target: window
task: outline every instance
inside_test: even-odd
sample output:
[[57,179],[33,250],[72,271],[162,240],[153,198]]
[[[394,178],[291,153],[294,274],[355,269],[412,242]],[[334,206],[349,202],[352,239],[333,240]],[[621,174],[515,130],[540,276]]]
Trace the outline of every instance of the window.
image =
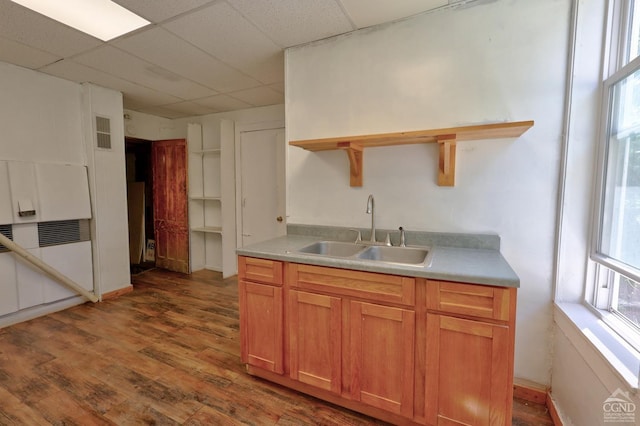
[[609,63],[610,75],[604,82],[603,100],[602,145],[600,154],[595,227],[592,256],[598,267],[596,289],[592,303],[598,308],[608,311],[615,317],[614,328],[640,350],[640,276],[640,56],[640,1],[621,0],[614,3],[612,24],[618,35],[612,34],[612,58]]

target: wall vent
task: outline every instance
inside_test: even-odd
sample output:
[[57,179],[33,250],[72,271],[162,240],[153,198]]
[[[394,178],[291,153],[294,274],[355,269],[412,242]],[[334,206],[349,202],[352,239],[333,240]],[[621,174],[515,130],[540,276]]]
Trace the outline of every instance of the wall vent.
[[105,117],[95,116],[96,124],[96,129],[97,147],[104,149],[111,149],[111,134],[110,119]]
[[81,220],[72,220],[45,222],[38,223],[38,227],[39,247],[45,247],[80,242],[90,240],[89,220],[85,219]]
[[[0,233],[11,240],[13,240],[12,230],[12,226],[13,225],[10,224],[6,225],[0,225]],[[7,252],[10,250],[1,244],[0,245],[0,253]]]

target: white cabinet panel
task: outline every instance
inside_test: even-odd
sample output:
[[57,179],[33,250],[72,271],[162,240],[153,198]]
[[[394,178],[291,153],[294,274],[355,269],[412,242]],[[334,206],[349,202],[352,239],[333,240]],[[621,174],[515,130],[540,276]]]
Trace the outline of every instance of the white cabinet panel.
[[[19,309],[24,309],[44,303],[44,293],[43,286],[46,278],[39,270],[19,257],[16,257],[16,271],[18,286],[18,293]],[[27,251],[40,259],[40,248],[27,250]]]
[[87,172],[85,166],[57,164],[35,164],[35,171],[40,199],[40,206],[41,212],[40,221],[54,221],[76,219],[87,219],[91,217],[91,213]]
[[[89,291],[93,290],[92,256],[91,251],[91,242],[82,242],[41,248],[42,260]],[[44,277],[44,302],[48,303],[76,295],[78,294],[48,277]]]
[[[10,161],[8,164],[9,180],[10,184],[13,213],[13,223],[28,223],[40,221],[40,216],[38,198],[38,192],[33,163],[24,162]],[[19,204],[30,204],[35,211],[35,215],[25,216],[20,217],[19,213],[20,209]]]
[[6,161],[0,161],[0,200],[3,200],[0,203],[0,224],[9,224],[13,223],[13,214],[10,201],[11,197],[10,186],[9,181],[8,166]]
[[0,256],[0,280],[0,315],[3,315],[18,311],[18,295],[16,273],[16,267],[14,257],[14,255],[10,253],[2,253]]
[[28,249],[36,249],[39,247],[38,228],[36,222],[31,224],[20,224],[12,226],[13,237],[13,241],[17,244],[23,248]]

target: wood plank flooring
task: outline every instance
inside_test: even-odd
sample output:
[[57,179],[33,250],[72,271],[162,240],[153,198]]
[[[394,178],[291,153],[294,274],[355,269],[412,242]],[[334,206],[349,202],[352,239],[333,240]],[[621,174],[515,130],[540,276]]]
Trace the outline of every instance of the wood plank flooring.
[[[190,276],[153,269],[133,278],[134,291],[116,299],[96,304],[86,304],[0,330],[0,425],[235,425],[380,425],[384,423],[247,375],[239,360],[238,300],[236,279],[222,280],[217,272],[201,271]],[[553,425],[543,406],[515,400],[513,425]]]

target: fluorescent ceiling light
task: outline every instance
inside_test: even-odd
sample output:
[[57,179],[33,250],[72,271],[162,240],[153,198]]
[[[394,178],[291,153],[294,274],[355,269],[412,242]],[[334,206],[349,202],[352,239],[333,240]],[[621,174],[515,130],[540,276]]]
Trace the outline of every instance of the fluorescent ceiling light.
[[107,41],[149,24],[150,22],[110,0],[11,0],[14,2],[62,23],[100,39]]

